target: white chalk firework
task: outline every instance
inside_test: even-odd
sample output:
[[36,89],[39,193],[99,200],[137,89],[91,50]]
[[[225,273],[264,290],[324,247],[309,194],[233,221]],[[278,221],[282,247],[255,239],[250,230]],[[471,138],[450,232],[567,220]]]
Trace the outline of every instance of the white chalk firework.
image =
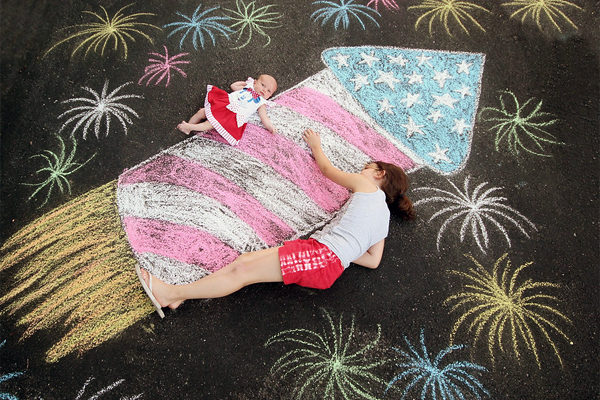
[[506,240],[509,247],[512,245],[506,228],[500,221],[508,221],[517,228],[528,238],[530,237],[523,225],[527,226],[534,230],[537,230],[534,224],[523,215],[504,203],[508,198],[495,195],[502,187],[492,187],[486,188],[487,182],[480,183],[470,194],[469,189],[470,176],[466,176],[464,183],[464,194],[453,182],[447,180],[457,193],[437,188],[429,187],[416,188],[415,191],[432,191],[436,196],[419,200],[414,204],[417,206],[428,203],[439,203],[447,206],[431,215],[429,222],[441,216],[446,217],[437,235],[437,247],[439,252],[441,238],[446,230],[455,220],[462,221],[460,229],[460,240],[462,244],[469,230],[480,249],[484,254],[489,246],[489,236],[486,224],[490,224],[498,229]]
[[61,102],[64,104],[77,103],[81,104],[66,111],[58,116],[58,119],[69,117],[61,127],[59,132],[61,132],[69,126],[73,121],[75,124],[70,131],[73,136],[80,127],[82,130],[82,136],[85,140],[92,124],[94,125],[94,135],[99,138],[101,128],[103,124],[105,128],[105,136],[109,135],[111,120],[114,118],[120,122],[125,134],[127,134],[127,125],[133,123],[131,116],[140,117],[134,109],[118,101],[126,99],[137,98],[144,98],[140,95],[130,94],[125,94],[117,95],[120,89],[134,82],[127,82],[121,85],[108,94],[108,89],[109,82],[107,79],[100,94],[89,87],[82,87],[82,89],[90,93],[92,98],[82,97],[72,98]]

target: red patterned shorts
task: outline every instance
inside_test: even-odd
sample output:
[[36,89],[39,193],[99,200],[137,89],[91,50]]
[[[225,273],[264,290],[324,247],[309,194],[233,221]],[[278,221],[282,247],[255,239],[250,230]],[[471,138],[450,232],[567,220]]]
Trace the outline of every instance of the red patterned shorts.
[[329,288],[342,273],[344,269],[339,258],[325,245],[311,238],[305,240],[301,239],[290,241],[286,241],[283,246],[279,248],[279,257],[282,275],[284,284],[290,284],[294,283],[306,287],[320,289],[324,289]]

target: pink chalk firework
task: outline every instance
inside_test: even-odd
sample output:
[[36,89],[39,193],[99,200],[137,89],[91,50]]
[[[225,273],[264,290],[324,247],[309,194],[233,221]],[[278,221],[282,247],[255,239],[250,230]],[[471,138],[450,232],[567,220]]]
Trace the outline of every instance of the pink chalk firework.
[[176,71],[184,77],[187,77],[186,73],[176,65],[189,64],[191,61],[183,60],[177,60],[188,55],[190,53],[180,53],[170,57],[169,56],[167,47],[163,46],[165,52],[164,55],[159,53],[153,52],[149,53],[150,57],[148,61],[151,63],[145,67],[144,74],[139,80],[137,84],[141,84],[147,78],[146,85],[147,87],[154,78],[155,80],[155,85],[157,85],[166,78],[165,87],[169,86],[171,78],[171,70]]

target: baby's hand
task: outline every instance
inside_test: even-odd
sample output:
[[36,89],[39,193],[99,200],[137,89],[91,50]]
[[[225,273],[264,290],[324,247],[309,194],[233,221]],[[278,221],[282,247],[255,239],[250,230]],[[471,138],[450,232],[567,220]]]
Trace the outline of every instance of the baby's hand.
[[321,142],[319,133],[316,132],[311,129],[308,129],[304,131],[303,135],[304,139],[308,145],[311,149],[317,148],[321,146]]
[[267,126],[267,130],[269,130],[272,134],[276,134],[278,132],[276,128],[271,124]]

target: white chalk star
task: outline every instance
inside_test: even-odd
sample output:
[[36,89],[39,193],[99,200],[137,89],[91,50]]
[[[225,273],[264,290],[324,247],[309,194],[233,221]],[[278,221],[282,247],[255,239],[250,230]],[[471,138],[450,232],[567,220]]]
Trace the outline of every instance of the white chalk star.
[[405,103],[407,109],[411,107],[416,103],[420,103],[419,99],[420,95],[420,93],[412,94],[407,92],[406,97],[400,100],[401,103]]
[[419,75],[416,71],[413,71],[411,75],[404,75],[409,79],[408,82],[410,84],[418,83],[422,84],[423,82],[422,77],[423,79],[423,75]]
[[434,75],[433,80],[437,81],[439,85],[440,88],[443,88],[445,84],[446,80],[452,78],[452,77],[448,72],[447,70],[442,71],[444,72],[434,71]]
[[428,66],[433,67],[431,63],[429,63],[429,59],[430,60],[433,58],[430,56],[425,56],[423,52],[421,55],[417,57],[418,62],[418,66],[425,64],[430,65]]
[[413,133],[418,133],[422,135],[426,135],[425,134],[421,129],[424,125],[417,125],[414,121],[410,115],[408,118],[408,122],[409,123],[401,125],[407,129],[407,134],[405,135],[409,138],[411,137],[415,134]]
[[391,110],[396,106],[394,106],[390,104],[388,99],[386,98],[382,99],[384,100],[378,101],[378,103],[380,106],[379,111],[378,109],[379,114],[382,114],[384,112],[388,114],[393,114],[395,113]]
[[379,70],[378,73],[379,73],[379,77],[373,81],[375,82],[373,83],[383,83],[387,84],[390,88],[390,89],[395,90],[394,82],[395,83],[397,83],[401,81],[395,77],[392,71],[388,72],[386,72]]
[[463,61],[459,64],[456,64],[458,68],[458,73],[464,73],[468,76],[470,72],[469,68],[474,64],[472,63],[467,63],[465,60],[461,60]]
[[440,118],[444,117],[440,110],[436,109],[437,110],[430,109],[430,113],[427,117],[427,119],[432,119],[434,123],[437,123]]
[[468,126],[465,121],[464,119],[454,119],[454,125],[451,131],[453,132],[457,132],[458,134],[462,136],[463,132]]
[[402,54],[401,54],[396,57],[388,55],[387,57],[388,57],[390,64],[397,64],[403,67],[405,66],[408,61],[408,60],[404,58]]
[[347,61],[350,56],[351,55],[344,55],[340,53],[339,53],[334,57],[331,58],[336,61],[338,64],[338,68],[346,67],[349,66]]
[[350,81],[354,82],[355,85],[354,90],[356,91],[360,90],[363,86],[369,85],[368,77],[366,75],[362,75],[357,73],[353,79],[350,79]]
[[372,53],[368,55],[369,54],[361,53],[360,55],[362,58],[363,59],[357,63],[359,64],[366,64],[370,67],[372,67],[372,64],[375,62],[380,61],[380,59],[374,56],[374,52],[370,52]]
[[432,106],[435,107],[440,105],[444,105],[451,108],[454,108],[454,102],[455,104],[458,100],[459,99],[454,99],[449,93],[445,93],[444,95],[440,96],[436,95],[432,95],[432,96],[435,100]]
[[440,160],[448,163],[452,163],[452,162],[448,157],[446,153],[447,153],[449,149],[448,148],[444,149],[440,148],[438,143],[435,144],[436,148],[435,152],[428,153],[428,155],[432,157],[434,163],[439,164]]
[[464,86],[460,89],[457,89],[453,91],[461,94],[462,99],[463,98],[467,96],[471,96],[473,94],[470,92],[470,88],[466,86]]

